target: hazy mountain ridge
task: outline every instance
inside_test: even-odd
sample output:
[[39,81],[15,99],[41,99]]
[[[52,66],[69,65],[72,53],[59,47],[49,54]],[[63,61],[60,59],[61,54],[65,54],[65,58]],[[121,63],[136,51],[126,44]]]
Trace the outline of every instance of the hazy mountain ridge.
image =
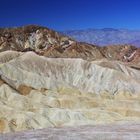
[[63,33],[79,41],[85,42],[102,46],[124,44],[128,44],[137,45],[135,46],[140,47],[140,30],[136,30],[122,29],[105,28],[101,29],[93,29],[77,30],[72,30],[64,31]]

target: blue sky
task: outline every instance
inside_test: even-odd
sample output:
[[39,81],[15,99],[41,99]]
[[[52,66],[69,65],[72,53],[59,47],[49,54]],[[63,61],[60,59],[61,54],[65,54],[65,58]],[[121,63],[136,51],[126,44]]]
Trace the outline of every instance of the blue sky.
[[44,26],[58,30],[80,29],[93,28],[108,28],[106,27],[114,28],[123,28],[136,29],[140,29],[140,0],[0,0],[0,27],[9,27],[26,25],[31,24],[36,24]]

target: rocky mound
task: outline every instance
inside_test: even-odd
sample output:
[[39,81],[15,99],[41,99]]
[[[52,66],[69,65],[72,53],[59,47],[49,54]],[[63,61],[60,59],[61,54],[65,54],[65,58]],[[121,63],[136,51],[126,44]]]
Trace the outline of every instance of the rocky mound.
[[137,93],[139,92],[140,73],[139,71],[126,66],[121,63],[116,61],[110,62],[106,61],[105,63],[103,60],[90,62],[85,60],[80,59],[62,58],[48,58],[41,56],[38,55],[33,52],[28,52],[15,59],[11,61],[2,65],[0,69],[1,78],[7,82],[8,84],[17,89],[18,89],[20,85],[23,85],[31,87],[35,89],[56,89],[60,87],[68,86],[70,87],[74,87],[81,90],[90,92],[94,92],[98,94],[101,92],[108,91],[112,93],[113,94],[124,91],[124,92]]
[[93,58],[91,59],[101,58],[102,56],[100,52],[96,46],[87,44],[85,43],[79,43],[68,37],[62,35],[54,31],[47,28],[34,25],[30,25],[30,26],[21,27],[17,28],[14,28],[0,29],[0,51],[10,50],[23,51],[23,52],[28,51],[34,51],[40,54],[40,55],[44,55],[50,57],[77,57],[86,59]]
[[[140,89],[139,85],[140,83],[140,71],[136,70],[122,64],[123,62],[103,60],[94,61],[90,62],[82,59],[62,58],[48,58],[38,55],[33,52],[28,52],[17,55],[19,56],[1,64],[0,69],[1,81],[0,92],[1,90],[0,99],[1,108],[0,113],[0,131],[3,132],[17,131],[31,129],[35,129],[51,127],[62,126],[89,125],[128,121],[139,121],[140,117],[139,103],[140,95],[139,93]],[[16,52],[7,52],[12,54]]]
[[93,45],[85,43],[78,42],[68,37],[58,33],[45,27],[42,27],[34,25],[28,25],[30,26],[26,26],[17,28],[6,28],[0,29],[0,52],[7,50],[13,50],[26,52],[27,51],[33,51],[41,55],[43,55],[47,57],[52,57],[54,58],[59,57],[68,58],[66,57],[73,58],[82,58],[86,60],[95,60],[105,58],[112,60],[118,60],[126,62],[132,62],[130,61],[139,62],[136,60],[139,60],[140,56],[140,49],[130,45],[110,46],[105,47],[101,48],[95,45]]

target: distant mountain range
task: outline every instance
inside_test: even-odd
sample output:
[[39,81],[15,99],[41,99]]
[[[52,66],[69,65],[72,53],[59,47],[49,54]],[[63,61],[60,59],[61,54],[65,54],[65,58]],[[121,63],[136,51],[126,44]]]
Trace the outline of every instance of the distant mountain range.
[[106,28],[102,28],[104,29],[93,29],[77,30],[70,30],[62,32],[64,33],[64,34],[69,36],[81,42],[85,42],[93,44],[102,46],[111,45],[112,45],[129,44],[134,45],[138,47],[140,47],[140,30],[136,30],[122,29]]

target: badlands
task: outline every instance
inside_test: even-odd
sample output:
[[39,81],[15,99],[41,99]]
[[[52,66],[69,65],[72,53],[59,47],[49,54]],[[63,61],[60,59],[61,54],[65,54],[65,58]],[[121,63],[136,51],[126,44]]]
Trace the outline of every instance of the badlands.
[[[103,128],[107,130],[111,126],[113,131],[121,129],[125,129],[128,134],[127,127],[135,126],[139,126],[140,122],[140,53],[140,49],[130,45],[109,46],[101,47],[85,43],[75,41],[74,39],[67,37],[47,28],[33,25],[25,26],[26,27],[0,29],[0,133],[4,133],[34,129],[45,129],[41,132],[52,131],[58,129],[60,132],[65,130],[70,132],[76,129],[78,134],[81,128],[91,131],[92,126],[93,126],[103,132]],[[134,138],[140,139],[140,130],[136,127],[132,132],[137,132],[138,137]],[[0,136],[0,139],[4,140],[4,136]]]

